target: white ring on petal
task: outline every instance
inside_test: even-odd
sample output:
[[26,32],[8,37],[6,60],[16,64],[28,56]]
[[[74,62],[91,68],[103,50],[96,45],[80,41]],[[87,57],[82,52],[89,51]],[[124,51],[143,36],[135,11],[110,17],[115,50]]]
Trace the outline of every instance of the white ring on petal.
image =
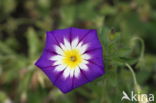
[[82,45],[80,48],[80,52],[81,54],[85,53],[88,47],[88,45],[86,44]]
[[76,47],[78,44],[78,38],[76,38],[72,41],[71,45],[72,49],[76,48]]
[[80,69],[87,71],[88,70],[88,66],[86,64],[82,63],[79,65]]
[[79,77],[80,73],[80,68],[78,67],[75,68],[74,76],[77,78]]
[[67,67],[64,71],[63,74],[63,75],[65,79],[69,76],[70,76],[70,73],[71,69]]
[[64,52],[63,51],[59,46],[55,45],[55,50],[57,54],[63,55]]
[[82,42],[80,42],[77,46],[76,48],[80,50],[81,45],[82,47]]
[[75,70],[73,69],[71,69],[70,72],[70,77],[72,78],[74,75]]
[[62,63],[59,59],[59,61],[55,61],[53,64],[53,66],[60,65],[62,65]]
[[59,71],[58,72],[62,71],[67,67],[64,65],[59,65],[55,67],[55,71]]
[[91,56],[87,54],[83,54],[82,57],[82,58],[86,60],[91,59]]
[[68,41],[65,37],[64,42],[64,44],[66,48],[66,49],[70,50],[71,48],[70,42],[68,42]]
[[67,49],[61,42],[60,45],[63,51],[67,50]]
[[[55,67],[55,71],[59,72],[63,71],[63,77],[66,79],[68,77],[72,78],[73,77],[79,78],[80,74],[80,70],[88,71],[87,70],[89,69],[87,65],[90,62],[86,61],[92,58],[91,57],[89,54],[85,53],[87,51],[88,45],[89,44],[83,44],[81,41],[79,44],[79,40],[77,36],[75,39],[73,39],[71,43],[65,38],[64,39],[64,43],[60,43],[59,46],[55,45],[54,47],[55,51],[58,55],[56,55],[49,58],[51,59],[48,59],[54,61],[53,66],[57,66]],[[69,68],[68,65],[64,64],[63,61],[64,55],[64,51],[69,50],[73,50],[71,49],[75,49],[79,50],[80,54],[81,54],[82,58],[83,59],[81,63],[79,64],[74,68]]]
[[62,56],[58,55],[54,56],[53,56],[49,58],[49,60],[58,61],[62,60],[64,58]]
[[82,63],[86,64],[90,63],[86,60],[83,60]]

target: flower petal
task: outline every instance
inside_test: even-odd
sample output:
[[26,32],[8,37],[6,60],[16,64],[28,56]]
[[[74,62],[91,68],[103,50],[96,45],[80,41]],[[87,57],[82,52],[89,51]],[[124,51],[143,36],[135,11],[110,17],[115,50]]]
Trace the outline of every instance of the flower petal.
[[91,59],[91,56],[88,54],[84,54],[83,53],[82,58],[86,60]]
[[78,67],[75,68],[74,76],[77,78],[80,76],[80,68]]
[[88,33],[89,34],[84,37],[86,38],[83,38],[81,42],[85,43],[83,44],[88,44],[87,51],[90,51],[97,48],[102,48],[102,45],[100,44],[100,40],[98,39],[97,32],[96,30],[90,30],[90,32]]
[[45,48],[49,50],[54,52],[55,50],[55,48],[53,48],[53,45],[58,45],[58,43],[55,38],[54,35],[53,31],[49,31],[51,32],[46,32],[46,41]]
[[71,45],[72,49],[75,49],[77,46],[79,42],[79,40],[80,39],[76,38],[72,41]]
[[65,38],[64,40],[64,44],[67,50],[71,50],[71,46],[69,41]]
[[81,74],[82,75],[77,78],[73,78],[73,88],[76,88],[89,82],[89,81],[83,73],[84,72],[80,71]]
[[67,79],[65,78],[69,77],[71,69],[67,67],[64,71],[63,74],[64,78]]
[[60,65],[63,63],[61,61],[56,61],[52,64],[53,66]]
[[62,71],[68,66],[63,65],[59,65],[55,67],[55,71]]
[[54,85],[58,87],[63,93],[66,93],[72,90],[73,88],[73,78],[68,77],[65,79],[63,75],[60,74],[56,81],[55,80]]
[[54,67],[52,66],[50,67],[43,67],[42,70],[48,77],[51,81],[52,82],[54,83],[57,79],[60,74],[59,72],[56,72]]
[[56,56],[52,56],[48,59],[54,61],[59,61],[63,59],[63,57],[59,55],[54,55]]
[[71,69],[70,72],[70,78],[73,78],[75,70],[73,69]]
[[54,47],[57,54],[63,55],[64,53],[63,48],[62,50],[59,46],[55,45]]
[[66,50],[68,49],[61,43],[60,42],[60,46],[64,52]]
[[84,71],[85,74],[87,78],[91,81],[99,77],[104,74],[104,72],[103,67],[101,67],[91,63],[89,63],[88,66],[89,69],[86,71]]
[[81,69],[85,71],[89,70],[88,69],[88,66],[86,64],[82,63],[79,65],[80,69]]
[[42,69],[43,67],[47,67],[52,66],[52,64],[55,62],[48,59],[52,56],[53,56],[55,55],[51,53],[45,50],[44,50],[41,57],[39,58],[35,64],[36,66]]
[[79,37],[80,40],[86,36],[84,35],[87,35],[90,31],[91,30],[81,29],[72,27],[71,30],[71,32],[72,36],[71,34],[72,38],[73,39],[77,37]]
[[86,44],[82,45],[80,48],[80,52],[81,54],[85,53],[88,47],[88,45]]
[[80,50],[81,55],[82,53],[83,55],[84,51],[85,53],[88,47],[88,45],[87,44],[83,44],[81,41],[77,46],[76,49]]
[[69,39],[71,35],[70,34],[71,28],[66,28],[68,29],[55,30],[53,32],[55,38],[58,44],[59,46],[59,44],[64,42],[64,38],[66,38],[69,42]]

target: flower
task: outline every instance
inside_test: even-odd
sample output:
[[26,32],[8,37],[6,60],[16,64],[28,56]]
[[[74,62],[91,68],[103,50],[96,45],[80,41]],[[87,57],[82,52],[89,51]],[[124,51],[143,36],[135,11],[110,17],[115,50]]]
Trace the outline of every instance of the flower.
[[47,32],[46,41],[45,47],[41,56],[37,62],[36,61],[36,66],[38,66],[48,77],[51,81],[56,86],[64,93],[66,93],[72,90],[101,76],[104,74],[104,70],[103,57],[102,53],[103,53],[101,44],[100,43],[99,39],[98,39],[96,30],[92,30],[73,28],[74,27],[70,28],[57,30]]

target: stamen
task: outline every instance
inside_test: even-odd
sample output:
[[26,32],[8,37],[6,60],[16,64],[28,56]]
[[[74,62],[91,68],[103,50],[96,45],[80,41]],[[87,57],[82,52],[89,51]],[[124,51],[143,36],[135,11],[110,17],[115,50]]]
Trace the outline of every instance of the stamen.
[[76,61],[76,57],[75,56],[71,56],[70,59],[73,63],[74,62]]

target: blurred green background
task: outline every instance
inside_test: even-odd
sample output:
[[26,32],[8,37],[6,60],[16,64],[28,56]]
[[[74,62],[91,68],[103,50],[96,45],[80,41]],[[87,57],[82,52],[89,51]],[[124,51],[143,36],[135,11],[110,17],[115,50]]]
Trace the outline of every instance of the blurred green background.
[[[132,91],[143,93],[151,93],[156,95],[156,0],[0,0],[0,103],[121,103],[121,99],[123,95],[122,91],[128,92],[129,96]],[[42,72],[41,70],[34,66],[34,62],[38,59],[41,54],[45,40],[45,32],[50,30],[66,28],[69,27],[74,27],[88,29],[97,29],[104,51],[104,61],[106,74],[94,81],[78,88],[71,92],[63,95],[48,79]],[[137,82],[136,84],[132,75],[132,69],[135,73]],[[125,100],[122,103],[133,103]],[[141,103],[147,103],[145,102],[138,102]],[[156,103],[156,99],[155,102],[151,103]]]

